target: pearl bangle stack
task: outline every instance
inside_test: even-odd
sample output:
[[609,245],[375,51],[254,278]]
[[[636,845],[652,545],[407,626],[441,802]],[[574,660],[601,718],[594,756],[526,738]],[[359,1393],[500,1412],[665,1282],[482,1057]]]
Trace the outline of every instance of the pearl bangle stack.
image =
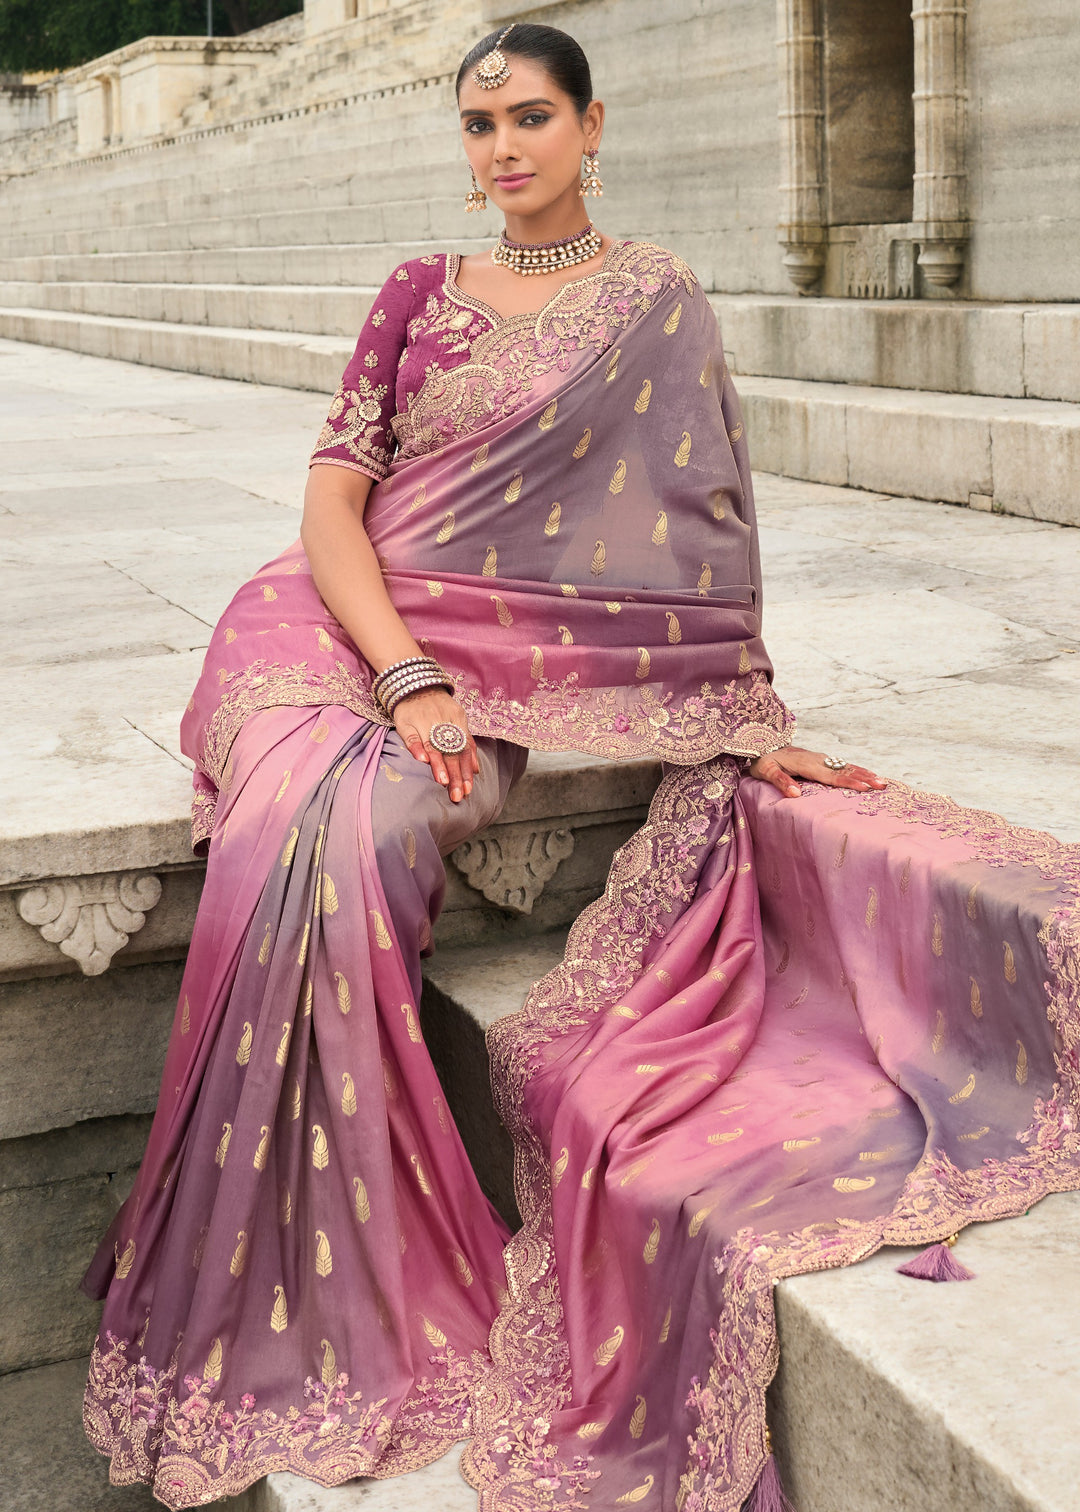
[[400,702],[416,693],[439,687],[453,693],[453,684],[448,675],[434,659],[426,656],[406,658],[393,664],[376,677],[372,685],[372,693],[388,716],[392,716],[394,710]]

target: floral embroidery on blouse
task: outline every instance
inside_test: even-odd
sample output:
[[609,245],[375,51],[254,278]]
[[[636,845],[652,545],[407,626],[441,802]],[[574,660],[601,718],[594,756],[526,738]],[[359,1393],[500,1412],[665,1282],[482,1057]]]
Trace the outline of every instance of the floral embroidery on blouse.
[[386,312],[380,308],[371,316],[371,324],[376,327],[382,326],[386,318]]
[[327,419],[317,441],[315,453],[325,448],[343,446],[356,461],[390,465],[390,450],[377,439],[382,433],[382,401],[389,391],[386,383],[375,386],[361,374],[356,377],[357,389],[347,389],[343,380],[332,400]]

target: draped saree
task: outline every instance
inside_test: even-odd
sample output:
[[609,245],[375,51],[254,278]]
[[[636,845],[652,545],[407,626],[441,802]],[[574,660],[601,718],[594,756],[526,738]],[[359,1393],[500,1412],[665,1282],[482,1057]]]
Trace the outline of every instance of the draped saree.
[[[1048,1191],[1080,1188],[1080,849],[898,785],[868,796],[808,784],[794,801],[745,776],[746,758],[789,743],[793,731],[760,636],[761,588],[746,438],[714,315],[690,268],[663,248],[625,242],[532,315],[499,322],[451,370],[434,369],[394,426],[399,449],[364,516],[392,599],[421,645],[448,668],[479,745],[484,776],[458,810],[404,750],[370,695],[370,670],[319,598],[298,542],[242,586],[215,631],[182,731],[196,768],[195,835],[210,859],[149,1145],[137,1182],[88,1271],[87,1288],[107,1299],[86,1393],[86,1429],[120,1481],[145,1480],[173,1508],[207,1503],[283,1467],[325,1484],[413,1469],[464,1440],[463,1466],[485,1512],[641,1507],[652,1512],[736,1512],[767,1465],[764,1394],[778,1359],[771,1287],[784,1275],[856,1261],[885,1243],[929,1243],[973,1221],[1019,1213]],[[521,1231],[511,1236],[480,1193],[426,1051],[417,1019],[419,966],[441,898],[441,855],[497,814],[527,747],[662,758],[665,772],[646,823],[615,856],[605,891],[572,926],[563,962],[488,1032],[495,1100],[514,1141]]]

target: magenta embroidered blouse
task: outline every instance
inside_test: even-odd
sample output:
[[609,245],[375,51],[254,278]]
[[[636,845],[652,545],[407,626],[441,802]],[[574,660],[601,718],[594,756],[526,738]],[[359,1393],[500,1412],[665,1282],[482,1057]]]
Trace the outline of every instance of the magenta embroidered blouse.
[[[435,371],[448,371],[468,359],[472,342],[484,331],[502,323],[504,317],[482,301],[464,293],[455,284],[460,254],[442,252],[411,259],[396,267],[376,296],[308,463],[331,463],[358,471],[380,481],[387,477],[398,442],[393,421],[409,411],[417,393]],[[616,249],[630,244],[618,239],[608,248],[605,267]]]

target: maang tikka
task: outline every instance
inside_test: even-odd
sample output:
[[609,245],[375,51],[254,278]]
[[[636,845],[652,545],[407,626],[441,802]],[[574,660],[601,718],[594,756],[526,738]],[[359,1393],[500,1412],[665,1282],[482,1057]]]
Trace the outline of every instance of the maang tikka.
[[488,89],[498,87],[510,77],[510,71],[504,55],[500,49],[502,43],[515,23],[511,23],[499,36],[493,49],[482,58],[471,76],[480,87]]

